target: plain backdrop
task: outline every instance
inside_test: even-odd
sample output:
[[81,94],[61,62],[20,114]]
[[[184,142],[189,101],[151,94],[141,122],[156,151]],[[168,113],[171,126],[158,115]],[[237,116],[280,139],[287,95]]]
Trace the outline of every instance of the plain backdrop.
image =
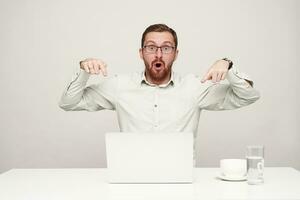
[[[152,23],[165,23],[176,30],[179,38],[179,56],[174,66],[174,70],[183,74],[194,73],[202,76],[215,61],[228,56],[240,70],[251,76],[256,88],[261,92],[261,99],[252,105],[234,111],[203,112],[200,120],[197,141],[197,167],[217,167],[221,158],[245,158],[246,145],[261,144],[265,145],[265,166],[289,166],[300,169],[299,87],[299,38],[300,0],[235,0],[221,1],[211,0],[203,1],[197,0],[193,1],[155,0],[148,1],[84,0],[79,1],[63,0],[42,1],[34,0],[0,0],[0,139],[0,172],[15,168],[106,167],[104,134],[109,131],[119,131],[116,115],[113,111],[87,112],[65,112],[58,107],[58,102],[63,91],[79,67],[79,61],[88,57],[101,58],[108,64],[109,74],[125,73],[142,70],[144,66],[138,55],[142,31]],[[100,76],[93,76],[89,83],[96,83]]]

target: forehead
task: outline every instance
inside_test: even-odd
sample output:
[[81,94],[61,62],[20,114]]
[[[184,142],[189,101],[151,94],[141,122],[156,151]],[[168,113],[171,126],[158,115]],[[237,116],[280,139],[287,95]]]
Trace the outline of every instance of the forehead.
[[157,44],[169,43],[174,44],[175,44],[175,42],[173,36],[170,32],[150,32],[146,34],[144,43],[148,43],[153,42]]

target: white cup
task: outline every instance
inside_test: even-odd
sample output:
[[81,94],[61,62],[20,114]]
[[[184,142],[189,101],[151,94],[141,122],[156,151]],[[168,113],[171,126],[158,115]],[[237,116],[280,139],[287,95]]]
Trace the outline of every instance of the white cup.
[[247,163],[246,159],[223,159],[219,161],[221,162],[220,163],[221,175],[224,177],[229,178],[233,178],[233,179],[245,177],[247,173]]

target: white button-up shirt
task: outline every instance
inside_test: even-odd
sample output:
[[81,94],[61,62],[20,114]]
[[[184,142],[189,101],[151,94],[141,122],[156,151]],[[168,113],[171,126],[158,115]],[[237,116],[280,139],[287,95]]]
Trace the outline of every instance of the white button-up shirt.
[[161,85],[155,85],[151,84],[145,79],[144,72],[140,72],[127,75],[119,75],[102,77],[99,83],[86,87],[89,76],[85,71],[81,70],[75,75],[63,94],[59,104],[61,108],[68,111],[73,110],[79,110],[96,111],[104,109],[116,110],[121,132],[134,132],[138,131],[147,132],[160,132],[164,131],[185,132],[192,132],[196,134],[201,111],[204,110],[222,110],[239,108],[250,104],[259,99],[259,94],[245,79],[252,82],[246,75],[241,73],[233,66],[228,72],[226,77],[228,84],[219,83],[213,85],[209,80],[205,83],[201,83],[201,78],[193,74],[181,76],[173,71],[170,80],[167,84]]

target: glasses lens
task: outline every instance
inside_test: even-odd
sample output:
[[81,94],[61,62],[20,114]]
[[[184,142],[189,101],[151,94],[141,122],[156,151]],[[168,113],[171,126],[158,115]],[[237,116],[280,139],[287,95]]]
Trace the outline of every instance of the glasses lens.
[[145,48],[146,52],[151,53],[155,53],[157,51],[157,47],[153,45],[147,45],[149,46],[145,46]]
[[171,53],[173,49],[171,46],[162,46],[161,48],[162,52],[168,54],[166,53]]

